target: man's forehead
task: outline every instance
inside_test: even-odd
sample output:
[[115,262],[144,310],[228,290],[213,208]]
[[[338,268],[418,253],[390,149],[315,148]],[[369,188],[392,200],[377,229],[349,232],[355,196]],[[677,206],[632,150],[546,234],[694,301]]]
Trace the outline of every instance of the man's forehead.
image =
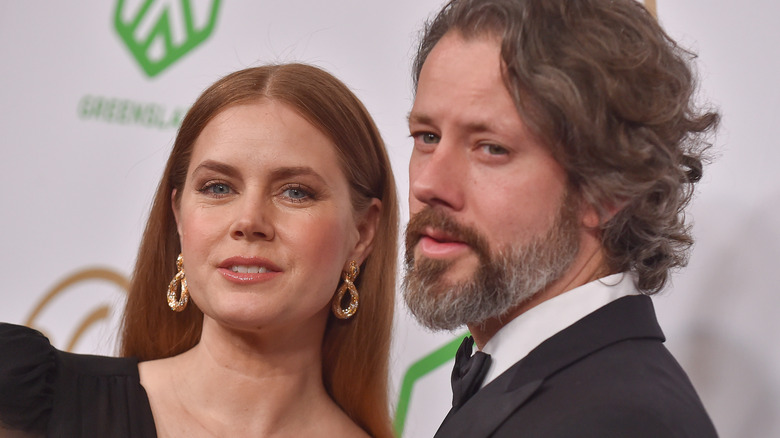
[[459,129],[468,132],[481,132],[505,130],[511,128],[517,129],[517,125],[524,125],[511,97],[506,89],[502,87],[486,90],[473,96],[467,94],[460,90],[452,90],[445,87],[433,93],[422,92],[417,95],[412,108],[407,117],[409,125],[417,125],[440,126],[446,124],[457,125]]
[[423,64],[420,73],[417,84],[416,95],[427,93],[463,94],[473,99],[479,98],[482,93],[506,89],[504,78],[504,69],[501,57],[500,41],[492,38],[473,38],[465,39],[458,33],[449,32],[445,35],[433,48]]
[[470,69],[481,69],[488,68],[500,74],[502,65],[501,50],[501,39],[490,35],[485,35],[465,37],[459,31],[449,31],[432,48],[421,68],[420,80],[427,70],[431,71],[431,65],[438,66],[445,71],[452,67],[463,66]]
[[[461,129],[470,132],[486,132],[497,129],[497,125],[501,122],[493,118],[482,118],[480,112],[475,112],[471,114],[464,113],[464,111],[459,111],[459,124]],[[419,111],[412,110],[407,116],[409,124],[430,125],[436,125],[440,123],[439,119],[434,115]],[[453,111],[449,111],[448,115],[454,118]]]

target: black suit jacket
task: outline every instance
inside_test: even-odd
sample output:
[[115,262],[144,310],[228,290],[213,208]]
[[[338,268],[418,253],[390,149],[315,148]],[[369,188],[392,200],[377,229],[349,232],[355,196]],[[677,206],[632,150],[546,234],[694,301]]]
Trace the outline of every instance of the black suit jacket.
[[686,437],[705,438],[717,436],[713,425],[686,374],[662,343],[665,339],[657,322],[651,298],[644,296],[629,296],[617,300],[599,309],[547,340],[478,392],[457,411],[451,411],[437,432],[436,437],[520,437],[524,438],[605,437]]

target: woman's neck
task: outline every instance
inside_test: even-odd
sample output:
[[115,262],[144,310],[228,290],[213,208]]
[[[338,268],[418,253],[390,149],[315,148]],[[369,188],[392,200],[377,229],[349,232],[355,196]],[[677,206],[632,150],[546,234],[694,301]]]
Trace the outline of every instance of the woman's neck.
[[301,333],[295,328],[270,332],[237,330],[224,327],[206,319],[200,342],[190,350],[175,357],[144,363],[140,365],[142,384],[147,388],[159,436],[205,436],[299,436],[322,435],[324,423],[333,423],[333,429],[342,429],[345,419],[351,427],[356,427],[326,393],[322,380],[321,348],[322,334],[312,336],[312,330]]

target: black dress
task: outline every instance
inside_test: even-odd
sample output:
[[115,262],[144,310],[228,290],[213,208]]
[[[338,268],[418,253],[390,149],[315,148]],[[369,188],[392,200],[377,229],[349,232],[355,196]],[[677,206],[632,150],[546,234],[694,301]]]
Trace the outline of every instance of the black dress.
[[45,437],[91,438],[110,437],[115,438],[156,437],[156,429],[147,395],[140,383],[138,361],[134,359],[72,354],[55,349],[41,333],[27,327],[0,323],[0,422],[6,429],[21,430]]

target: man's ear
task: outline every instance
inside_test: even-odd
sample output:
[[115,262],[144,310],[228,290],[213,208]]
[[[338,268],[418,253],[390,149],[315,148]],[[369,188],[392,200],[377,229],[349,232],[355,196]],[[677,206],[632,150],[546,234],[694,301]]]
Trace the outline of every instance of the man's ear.
[[581,208],[581,221],[583,226],[587,229],[596,229],[613,218],[624,207],[625,203],[610,203],[606,205],[602,205],[600,209],[588,202],[583,202]]
[[[372,197],[370,205],[358,216],[356,225],[359,237],[351,253],[351,256],[347,263],[354,259],[360,266],[370,253],[372,249],[381,214],[382,204],[380,200]],[[348,265],[345,265],[345,271],[346,269]]]

